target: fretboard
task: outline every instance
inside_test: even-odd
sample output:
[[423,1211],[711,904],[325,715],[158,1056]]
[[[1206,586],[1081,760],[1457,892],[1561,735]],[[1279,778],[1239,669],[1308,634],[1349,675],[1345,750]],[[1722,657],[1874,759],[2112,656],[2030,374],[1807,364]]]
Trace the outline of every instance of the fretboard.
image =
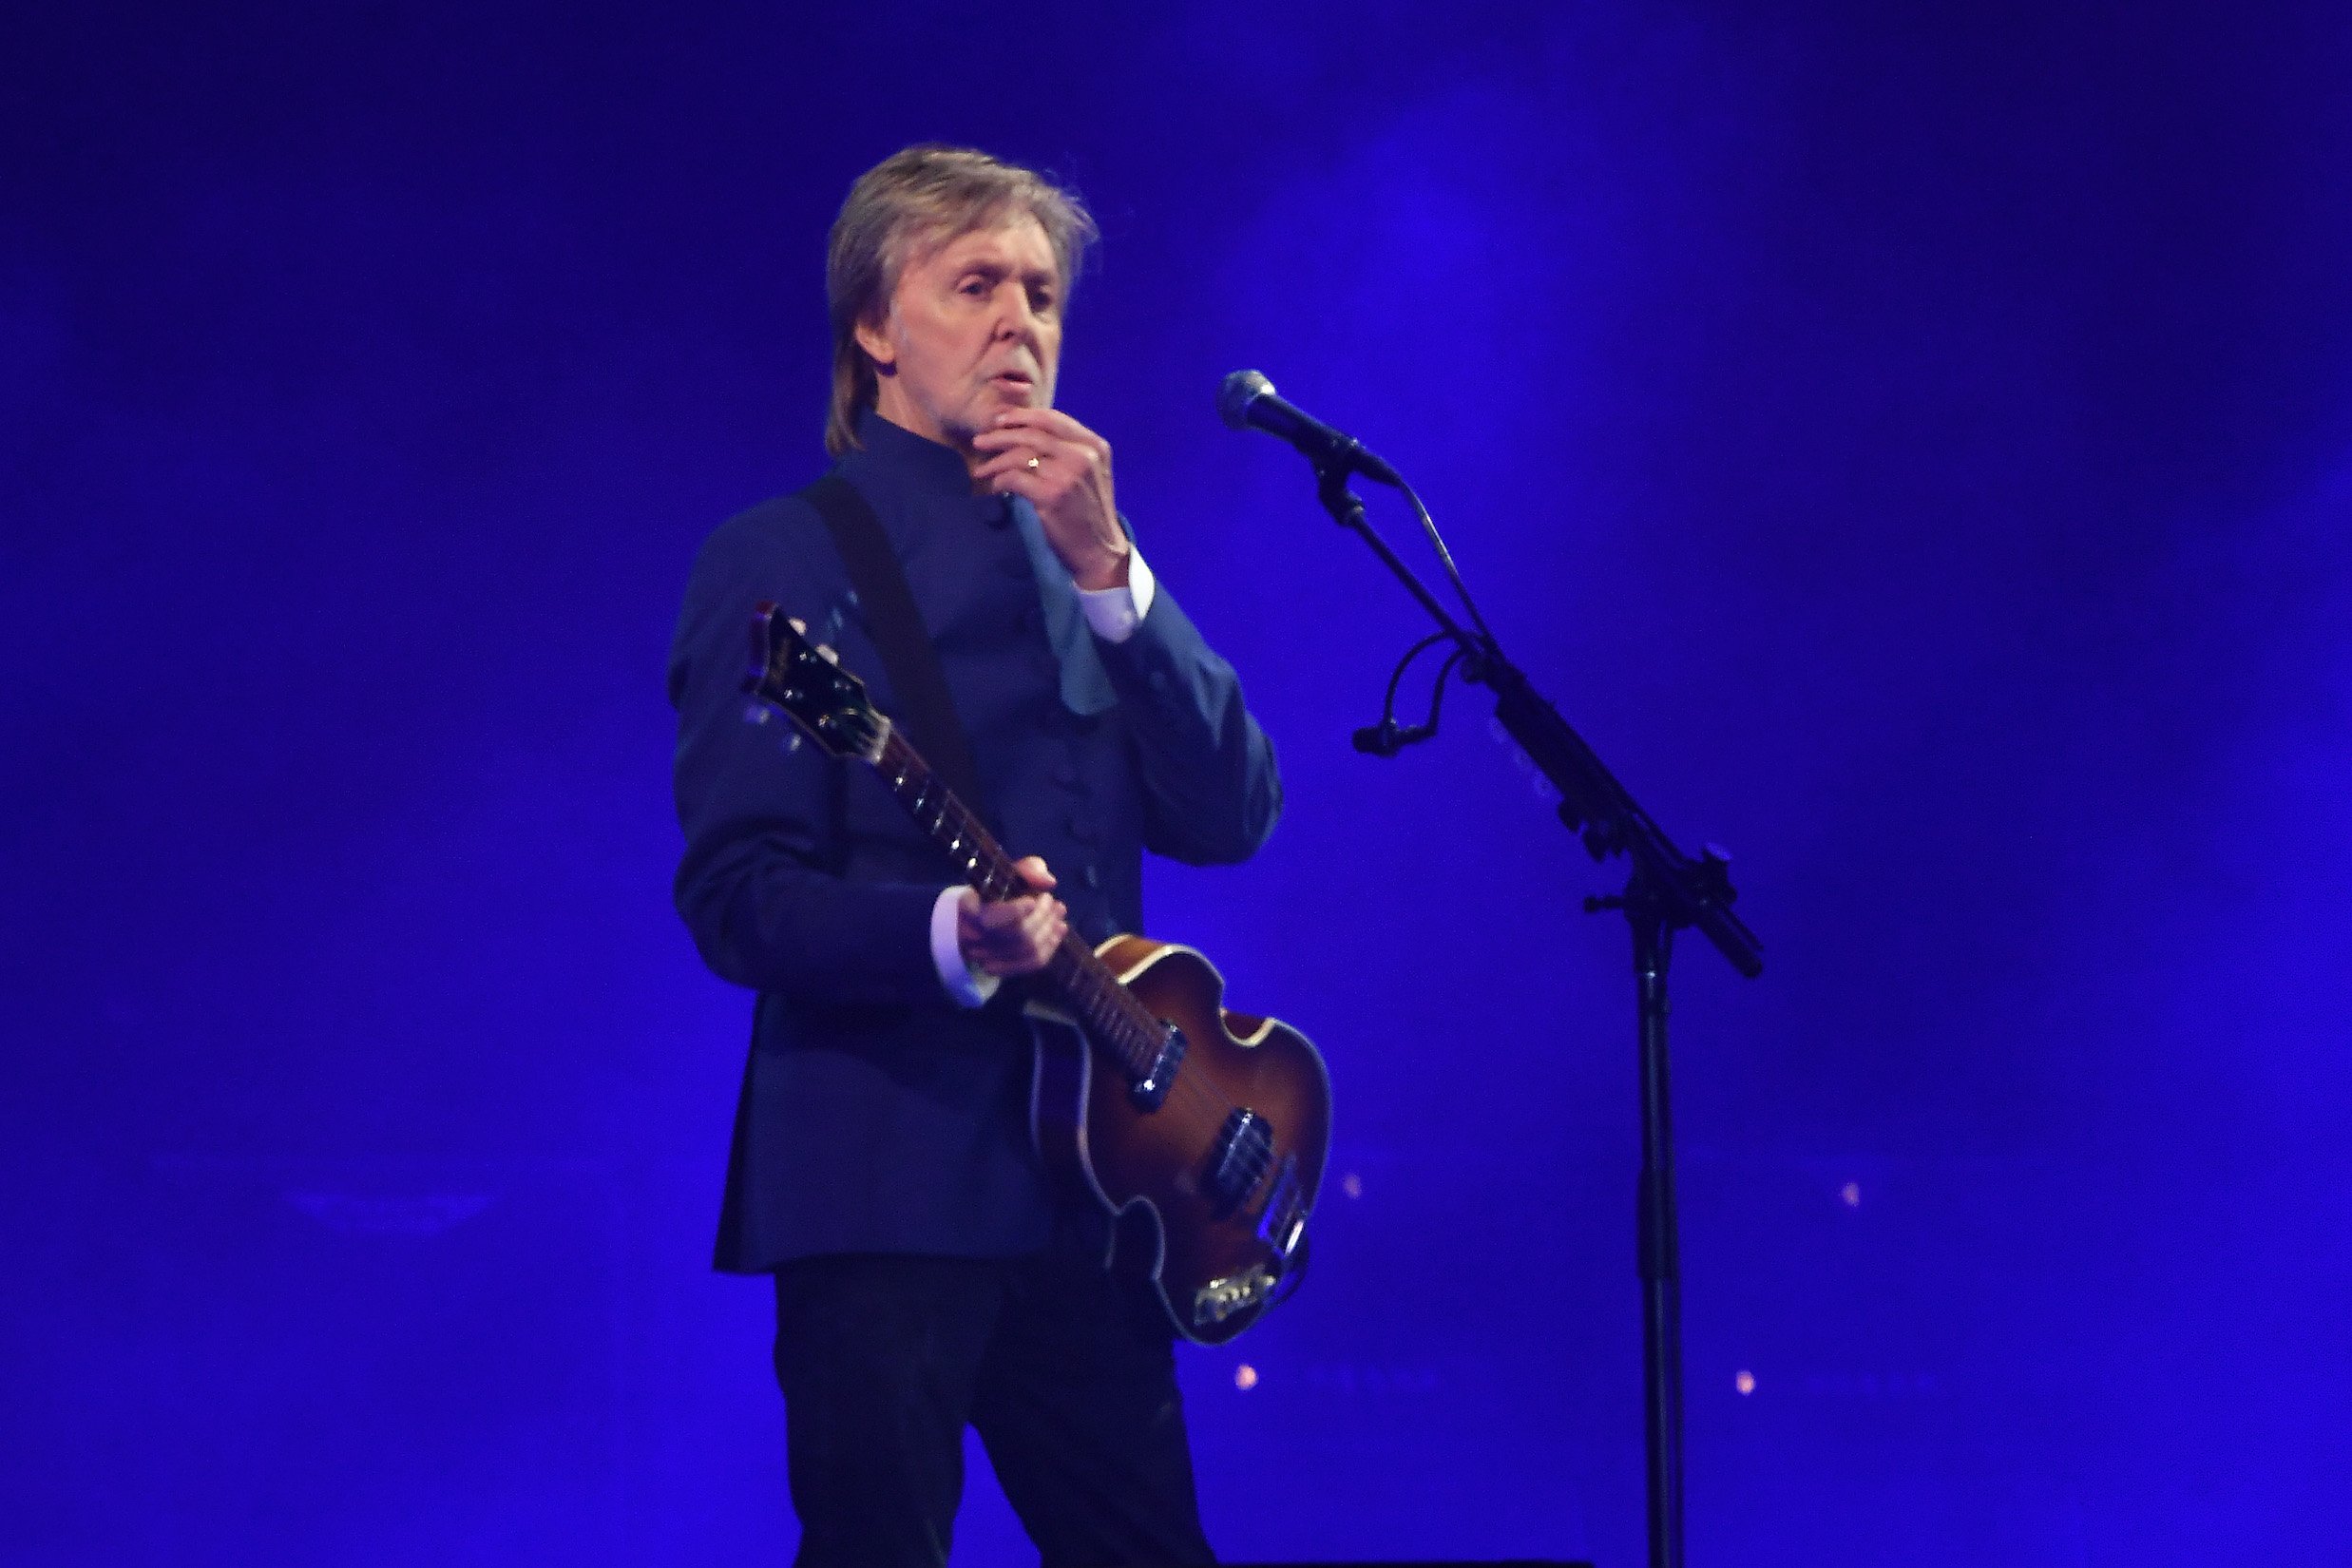
[[[947,853],[950,862],[988,902],[1013,898],[1030,890],[1010,858],[979,819],[940,779],[894,726],[871,765],[907,812]],[[1161,1027],[1075,931],[1066,933],[1041,975],[1075,1015],[1096,1044],[1116,1056],[1135,1075],[1148,1070],[1160,1048]]]

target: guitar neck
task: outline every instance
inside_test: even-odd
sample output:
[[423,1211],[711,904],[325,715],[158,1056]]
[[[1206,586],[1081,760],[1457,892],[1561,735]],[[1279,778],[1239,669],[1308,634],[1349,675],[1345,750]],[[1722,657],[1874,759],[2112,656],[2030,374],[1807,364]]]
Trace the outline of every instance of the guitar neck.
[[[893,726],[877,755],[868,758],[893,795],[988,902],[1014,898],[1030,890],[1006,852],[973,813],[940,779],[916,751]],[[1116,1056],[1135,1074],[1146,1072],[1160,1049],[1161,1026],[1076,932],[1066,932],[1042,976],[1073,1012],[1096,1044]]]

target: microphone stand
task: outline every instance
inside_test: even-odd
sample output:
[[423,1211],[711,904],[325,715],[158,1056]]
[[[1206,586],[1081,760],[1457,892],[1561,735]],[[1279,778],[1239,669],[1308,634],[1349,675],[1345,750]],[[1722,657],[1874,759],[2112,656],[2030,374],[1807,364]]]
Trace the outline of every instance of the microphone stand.
[[1683,1568],[1681,1339],[1679,1284],[1667,1051],[1668,971],[1675,931],[1695,928],[1746,978],[1762,973],[1761,942],[1729,908],[1734,898],[1726,853],[1711,845],[1694,861],[1673,843],[1554,707],[1502,654],[1489,632],[1463,627],[1367,521],[1364,501],[1347,488],[1352,470],[1344,463],[1316,464],[1319,499],[1335,522],[1359,537],[1407,589],[1462,653],[1465,677],[1497,694],[1496,717],[1559,794],[1558,816],[1597,862],[1622,851],[1631,865],[1622,891],[1584,899],[1585,911],[1622,910],[1631,929],[1635,982],[1642,1153],[1636,1201],[1637,1266],[1642,1288],[1649,1561],[1651,1568]]

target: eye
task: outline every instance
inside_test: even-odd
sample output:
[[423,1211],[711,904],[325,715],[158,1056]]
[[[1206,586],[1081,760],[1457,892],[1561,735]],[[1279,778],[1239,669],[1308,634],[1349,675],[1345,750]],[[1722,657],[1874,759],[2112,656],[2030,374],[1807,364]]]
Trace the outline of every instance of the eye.
[[1030,291],[1029,301],[1031,310],[1035,315],[1044,316],[1052,314],[1058,302],[1052,291],[1048,289],[1034,288]]

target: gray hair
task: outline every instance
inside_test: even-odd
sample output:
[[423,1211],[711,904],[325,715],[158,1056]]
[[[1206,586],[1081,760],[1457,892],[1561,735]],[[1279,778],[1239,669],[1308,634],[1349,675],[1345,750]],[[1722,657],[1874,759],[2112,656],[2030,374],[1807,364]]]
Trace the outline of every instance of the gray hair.
[[942,243],[1021,213],[1038,220],[1054,251],[1065,302],[1086,251],[1100,232],[1077,193],[1035,171],[969,148],[927,143],[907,147],[866,172],[854,182],[830,233],[827,262],[827,293],[833,340],[832,386],[825,436],[826,450],[834,457],[857,447],[856,421],[878,398],[877,372],[854,335],[859,324],[876,322],[885,315],[904,266],[920,242]]

